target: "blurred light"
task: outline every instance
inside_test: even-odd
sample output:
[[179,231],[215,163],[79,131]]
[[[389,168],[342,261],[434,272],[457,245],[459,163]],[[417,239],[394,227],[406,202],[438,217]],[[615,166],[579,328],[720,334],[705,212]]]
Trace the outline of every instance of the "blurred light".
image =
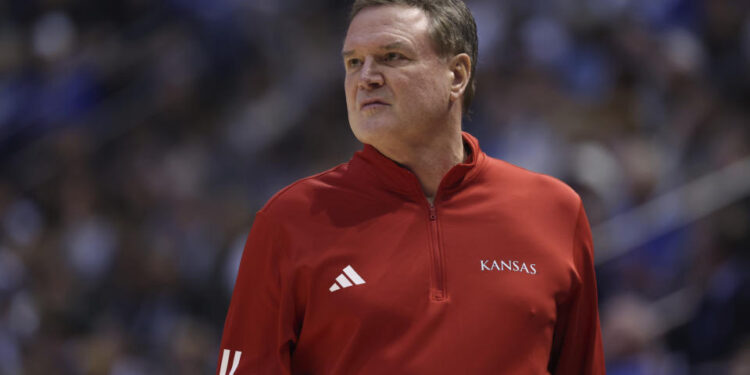
[[75,30],[72,22],[67,15],[61,12],[47,13],[34,24],[32,40],[34,53],[48,60],[53,60],[70,52],[72,48],[75,38]]
[[201,144],[193,143],[171,150],[165,158],[161,167],[163,175],[170,182],[168,186],[169,194],[179,198],[187,198],[199,196],[206,182],[207,168],[209,161],[207,158],[207,152]]
[[587,0],[586,3],[588,9],[599,19],[611,20],[621,16],[631,2],[630,0]]
[[35,203],[29,200],[20,200],[12,203],[3,218],[3,224],[6,234],[17,244],[21,246],[29,246],[34,240],[38,238],[43,226],[43,219]]
[[39,314],[38,309],[32,297],[27,292],[23,292],[17,294],[12,298],[8,312],[7,321],[9,329],[21,338],[28,338],[34,335],[39,327]]
[[4,293],[11,292],[20,285],[25,273],[25,268],[21,259],[16,255],[7,249],[0,248],[0,292]]
[[524,24],[521,32],[526,53],[535,61],[544,65],[553,65],[559,63],[566,55],[570,49],[570,39],[566,29],[555,19],[540,16],[532,18]]
[[194,285],[202,286],[209,282],[209,278],[216,261],[216,247],[205,229],[208,225],[202,222],[196,222],[187,227],[182,234],[182,244],[178,246],[180,253],[178,263],[182,277]]
[[500,140],[502,152],[501,158],[506,161],[532,171],[560,177],[564,166],[565,151],[565,145],[563,140],[550,124],[546,123],[543,119],[526,118],[520,117],[511,120]]
[[0,374],[23,374],[22,368],[20,348],[17,342],[3,331],[0,329]]
[[604,343],[609,359],[613,359],[623,356],[628,356],[646,349],[650,343],[654,339],[653,334],[658,327],[658,317],[651,304],[636,295],[630,294],[623,294],[615,297],[602,309],[602,324]]
[[577,145],[573,157],[573,168],[572,172],[578,180],[595,191],[606,203],[608,209],[612,210],[616,208],[624,182],[622,177],[624,173],[621,166],[614,155],[608,150],[600,144],[595,142],[588,142]]
[[681,0],[632,0],[632,9],[636,18],[645,23],[652,26],[659,26],[664,23],[670,10],[674,8],[676,2]]
[[748,157],[663,194],[639,206],[619,214],[592,228],[593,237],[598,244],[596,263],[601,264],[607,262],[635,248],[656,237],[702,218],[732,203],[750,195],[750,157]]
[[606,100],[609,96],[613,87],[613,80],[611,63],[607,58],[606,53],[600,48],[593,46],[584,46],[586,47],[577,48],[574,52],[569,54],[565,63],[564,76],[569,90],[581,98],[594,102]]
[[139,358],[127,357],[117,359],[112,367],[111,371],[109,375],[143,375],[152,374],[148,371],[148,367],[145,361]]
[[494,1],[481,1],[468,4],[471,11],[475,18],[477,29],[480,56],[479,61],[483,60],[482,55],[490,58],[494,58],[495,50],[500,48],[505,41],[507,30],[507,24],[505,11],[499,3]]
[[90,280],[94,280],[100,278],[110,265],[116,249],[116,233],[109,223],[100,219],[91,218],[85,221],[76,224],[66,233],[65,244],[68,255],[68,259],[77,273]]
[[679,72],[684,73],[695,74],[702,67],[704,59],[704,52],[701,45],[694,35],[688,31],[683,29],[673,29],[666,33],[663,39],[664,49],[666,56],[671,66]]

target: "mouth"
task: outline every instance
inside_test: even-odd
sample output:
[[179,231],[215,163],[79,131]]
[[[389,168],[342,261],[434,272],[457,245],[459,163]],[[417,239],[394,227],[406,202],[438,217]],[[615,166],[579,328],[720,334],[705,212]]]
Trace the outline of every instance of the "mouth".
[[369,100],[362,101],[360,105],[360,110],[374,109],[375,108],[383,106],[388,106],[389,104],[379,99],[367,99]]

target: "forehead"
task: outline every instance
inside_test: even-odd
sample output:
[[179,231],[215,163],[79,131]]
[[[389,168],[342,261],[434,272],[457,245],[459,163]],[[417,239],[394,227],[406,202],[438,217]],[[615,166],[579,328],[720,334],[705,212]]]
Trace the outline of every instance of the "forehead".
[[343,50],[347,51],[366,47],[387,45],[395,43],[404,43],[416,49],[421,49],[430,46],[429,33],[429,19],[422,9],[398,5],[387,5],[370,7],[361,10],[351,21],[344,43]]

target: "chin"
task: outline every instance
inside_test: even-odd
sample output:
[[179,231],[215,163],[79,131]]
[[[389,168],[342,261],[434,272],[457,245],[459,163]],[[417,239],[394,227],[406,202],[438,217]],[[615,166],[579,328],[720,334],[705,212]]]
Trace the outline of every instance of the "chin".
[[376,147],[385,139],[392,137],[397,131],[398,127],[392,122],[381,119],[367,118],[356,122],[350,121],[350,125],[353,133],[360,142],[372,145]]

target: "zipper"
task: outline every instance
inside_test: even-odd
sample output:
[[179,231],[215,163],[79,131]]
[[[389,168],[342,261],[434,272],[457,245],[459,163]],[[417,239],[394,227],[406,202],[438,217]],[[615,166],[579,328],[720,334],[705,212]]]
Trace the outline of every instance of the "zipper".
[[430,232],[431,238],[430,242],[433,261],[434,277],[435,283],[434,288],[430,288],[430,296],[433,301],[445,301],[447,293],[445,280],[443,260],[443,251],[441,242],[439,237],[438,222],[438,216],[434,205],[428,202],[428,209],[430,225]]

